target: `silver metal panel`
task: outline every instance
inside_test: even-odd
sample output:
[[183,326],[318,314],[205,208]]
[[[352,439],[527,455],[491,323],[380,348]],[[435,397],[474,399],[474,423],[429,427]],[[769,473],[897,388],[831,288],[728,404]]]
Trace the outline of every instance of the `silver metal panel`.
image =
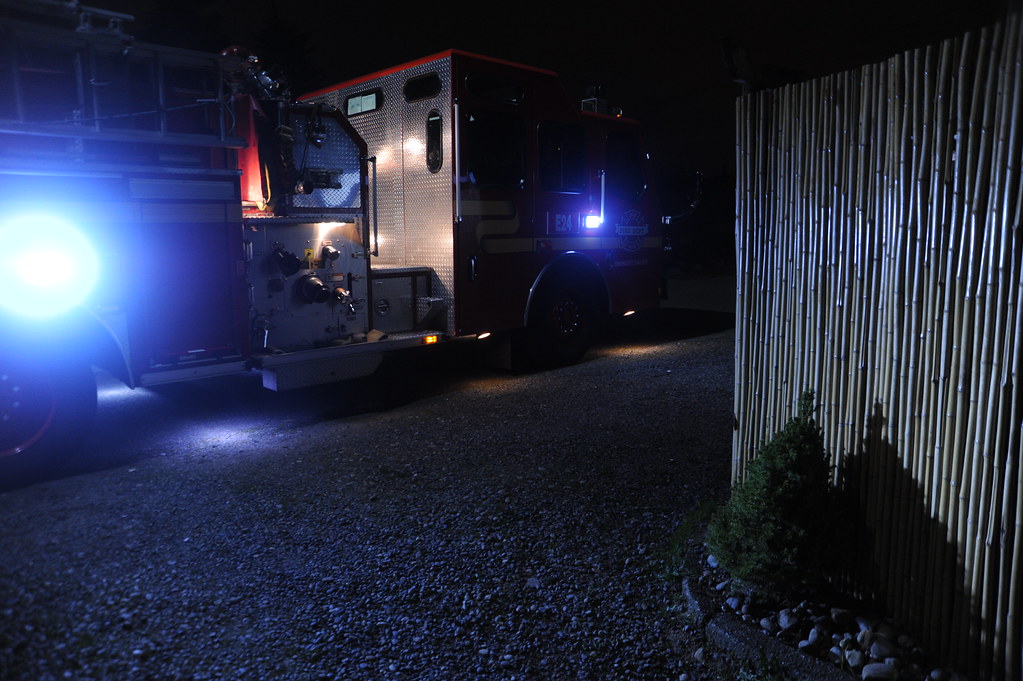
[[427,278],[430,270],[422,268],[399,268],[388,271],[389,277],[373,277],[372,282],[372,308],[371,312],[372,320],[371,325],[373,329],[388,333],[407,331],[415,329],[421,317],[417,316],[421,300],[429,295]]
[[375,372],[382,360],[382,353],[369,353],[358,355],[323,359],[291,365],[262,369],[263,386],[274,391],[283,391],[368,376]]
[[[393,71],[350,87],[337,89],[313,99],[342,108],[347,95],[381,89],[383,106],[377,110],[352,116],[349,120],[366,141],[370,155],[377,157],[377,209],[379,236],[379,256],[373,259],[373,266],[397,267],[408,266],[426,266],[434,271],[433,296],[444,299],[448,309],[448,328],[454,329],[454,227],[453,223],[454,183],[451,58],[446,57],[402,70]],[[426,137],[427,117],[431,111],[437,111],[442,117],[442,165],[439,172],[431,174],[426,164]],[[406,102],[402,89],[408,80],[431,73],[438,74],[441,85],[440,93],[429,99]]]
[[430,335],[426,332],[411,332],[389,335],[380,340],[330,348],[326,348],[264,357],[259,362],[263,377],[263,387],[279,391],[356,378],[372,374],[380,364],[385,353],[390,351],[422,346],[426,337]]
[[[357,223],[314,222],[300,223],[272,218],[248,220],[246,236],[251,259],[247,264],[247,279],[251,289],[251,317],[256,351],[296,351],[337,344],[364,336],[369,330],[367,319],[368,284],[365,251],[361,244],[361,226]],[[308,294],[317,282],[332,292],[324,299],[311,299]],[[335,260],[323,259],[324,246],[337,251]],[[335,288],[350,292],[349,298],[342,300],[332,295]],[[290,262],[294,271],[284,268]]]
[[372,328],[384,332],[405,331],[413,328],[415,322],[413,316],[415,306],[412,297],[411,283],[409,279],[401,278],[397,279],[379,279],[373,280],[372,291],[373,306],[372,315]]

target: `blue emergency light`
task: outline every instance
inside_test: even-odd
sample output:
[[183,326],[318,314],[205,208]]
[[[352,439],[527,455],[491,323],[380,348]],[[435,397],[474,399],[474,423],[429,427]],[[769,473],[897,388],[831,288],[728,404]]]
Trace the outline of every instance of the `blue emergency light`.
[[67,221],[47,215],[21,215],[0,223],[0,307],[19,316],[35,318],[46,318],[60,315],[81,304],[89,296],[96,284],[99,273],[99,264],[96,252],[84,234]]

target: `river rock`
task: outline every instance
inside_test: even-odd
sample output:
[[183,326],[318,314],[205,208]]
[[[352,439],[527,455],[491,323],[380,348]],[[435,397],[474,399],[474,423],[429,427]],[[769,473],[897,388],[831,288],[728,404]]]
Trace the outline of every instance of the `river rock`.
[[796,627],[799,623],[799,617],[790,609],[783,609],[778,614],[778,624],[782,631],[787,632]]
[[884,660],[888,658],[896,657],[900,654],[898,647],[888,639],[888,637],[882,635],[878,635],[870,647],[870,654],[873,659],[880,660]]
[[893,666],[885,663],[872,663],[864,666],[860,677],[865,681],[893,681],[897,679],[898,673],[897,669]]
[[827,630],[819,626],[817,626],[811,630],[808,637],[811,642],[818,645],[830,640],[830,636]]

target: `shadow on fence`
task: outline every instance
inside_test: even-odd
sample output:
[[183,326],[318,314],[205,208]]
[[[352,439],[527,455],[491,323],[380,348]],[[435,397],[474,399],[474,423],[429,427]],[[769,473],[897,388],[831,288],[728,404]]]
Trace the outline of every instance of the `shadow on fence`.
[[977,599],[965,590],[966,574],[948,527],[933,516],[926,492],[910,471],[896,446],[885,437],[887,422],[880,403],[875,403],[868,423],[863,451],[842,461],[842,486],[856,522],[854,542],[856,557],[852,562],[849,588],[858,596],[908,627],[925,651],[941,659],[931,661],[950,665],[961,670],[978,669],[986,676],[988,661],[976,659],[976,651],[983,650]]

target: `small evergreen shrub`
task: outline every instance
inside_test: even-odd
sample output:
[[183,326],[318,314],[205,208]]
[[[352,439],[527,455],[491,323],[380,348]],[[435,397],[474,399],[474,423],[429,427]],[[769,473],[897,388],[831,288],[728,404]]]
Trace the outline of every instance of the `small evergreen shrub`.
[[839,548],[834,539],[842,533],[831,531],[843,521],[836,517],[835,491],[832,485],[830,460],[825,450],[822,432],[813,419],[814,393],[808,390],[799,399],[798,413],[760,449],[759,455],[749,463],[746,478],[735,486],[727,503],[714,513],[708,526],[708,547],[735,578],[776,592],[785,590],[785,586],[813,581],[829,568]]

